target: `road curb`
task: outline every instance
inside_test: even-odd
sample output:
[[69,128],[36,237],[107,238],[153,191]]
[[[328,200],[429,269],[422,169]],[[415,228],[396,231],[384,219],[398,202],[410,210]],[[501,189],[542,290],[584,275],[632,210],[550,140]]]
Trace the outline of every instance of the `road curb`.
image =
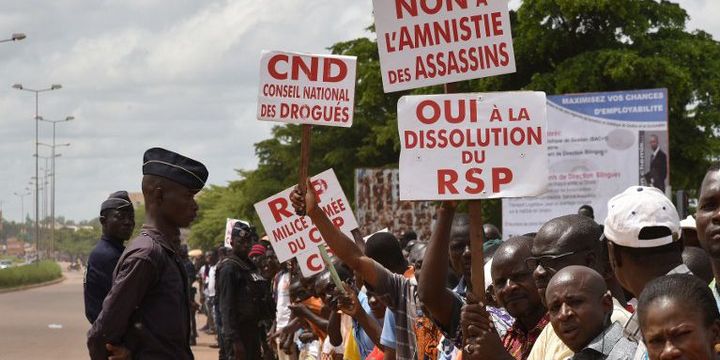
[[27,290],[51,285],[57,284],[65,280],[66,278],[63,274],[61,277],[56,279],[40,283],[34,284],[25,285],[11,288],[0,289],[0,294],[8,293],[11,292]]

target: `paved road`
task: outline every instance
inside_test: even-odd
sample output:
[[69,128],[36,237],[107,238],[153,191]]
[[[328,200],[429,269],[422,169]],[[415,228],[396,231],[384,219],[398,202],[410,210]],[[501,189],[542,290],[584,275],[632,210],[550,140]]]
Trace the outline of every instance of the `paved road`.
[[[87,359],[85,336],[90,324],[85,320],[82,290],[82,272],[65,272],[66,280],[58,284],[29,290],[0,294],[0,360],[11,360],[60,359],[66,360],[75,359]],[[199,339],[200,346],[193,348],[197,360],[217,359],[217,351],[206,346],[211,340],[203,338]]]

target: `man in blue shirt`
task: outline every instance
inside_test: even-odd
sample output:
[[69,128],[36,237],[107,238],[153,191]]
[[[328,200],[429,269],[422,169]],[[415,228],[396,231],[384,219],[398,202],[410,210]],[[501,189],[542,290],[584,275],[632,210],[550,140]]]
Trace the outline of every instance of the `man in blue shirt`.
[[102,308],[102,304],[112,285],[112,275],[118,261],[125,248],[123,243],[131,237],[135,224],[133,206],[126,191],[117,191],[109,196],[102,204],[99,219],[102,226],[102,237],[90,254],[84,280],[84,291],[85,313],[91,324],[95,322]]

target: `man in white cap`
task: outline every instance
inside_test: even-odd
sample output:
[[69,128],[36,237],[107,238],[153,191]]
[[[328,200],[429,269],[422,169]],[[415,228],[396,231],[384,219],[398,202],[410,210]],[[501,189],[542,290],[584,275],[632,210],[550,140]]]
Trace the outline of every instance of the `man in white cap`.
[[691,246],[694,247],[702,247],[700,245],[696,228],[696,220],[692,215],[688,215],[685,219],[681,220],[680,223],[682,234],[681,238],[682,238],[684,246],[687,247]]
[[[633,186],[614,197],[608,202],[608,214],[604,223],[604,236],[608,241],[608,247],[610,262],[616,277],[620,284],[637,298],[649,281],[665,275],[677,273],[692,274],[682,260],[683,245],[680,239],[680,220],[675,206],[659,189],[651,187]],[[625,326],[625,334],[640,343],[636,357],[644,355],[646,349],[642,342],[637,316],[634,314]]]

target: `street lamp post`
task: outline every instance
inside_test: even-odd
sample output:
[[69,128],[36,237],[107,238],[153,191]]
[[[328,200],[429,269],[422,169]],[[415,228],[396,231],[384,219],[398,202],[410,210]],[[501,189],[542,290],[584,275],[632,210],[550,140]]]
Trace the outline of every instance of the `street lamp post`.
[[20,192],[22,193],[14,192],[14,195],[19,197],[20,198],[21,208],[21,224],[25,223],[24,202],[24,197],[32,194],[32,193],[29,188],[26,187],[25,190],[27,192]]
[[[39,89],[32,89],[23,87],[23,85],[18,83],[12,86],[14,89],[31,92],[35,94],[35,154],[39,154],[39,141],[38,136],[39,124],[38,103],[39,93],[61,89],[63,87],[59,84],[52,84],[49,88]],[[35,181],[35,186],[35,235],[37,254],[37,260],[39,260],[39,195],[39,181]],[[39,158],[36,156],[35,167],[35,179],[39,178]]]
[[[43,226],[46,227],[47,220],[48,216],[48,210],[49,208],[48,203],[49,191],[48,193],[50,183],[49,182],[49,177],[52,176],[51,170],[48,164],[51,159],[51,156],[38,156],[45,161],[44,167],[39,168],[43,173],[41,190],[42,188],[42,208],[41,219],[43,219]],[[33,154],[33,156],[37,156],[37,154]],[[44,145],[42,142],[40,145]]]
[[26,38],[26,35],[23,33],[13,33],[10,38],[0,40],[0,43],[5,42],[13,42],[22,40]]
[[[40,142],[39,145],[46,146],[51,148],[52,155],[44,159],[51,159],[51,172],[50,174],[52,178],[50,186],[51,186],[51,218],[52,224],[51,233],[50,254],[54,253],[55,227],[55,180],[56,176],[55,159],[62,155],[56,153],[56,147],[65,147],[70,146],[70,143],[56,144],[55,141],[55,123],[53,123],[53,145]],[[69,121],[75,118],[73,117],[69,117],[64,120],[60,120],[56,122],[65,121]],[[41,121],[46,121],[41,118],[40,118]],[[47,168],[47,162],[46,165]]]
[[41,115],[38,119],[45,122],[52,123],[53,129],[52,134],[52,144],[51,167],[52,178],[51,189],[51,219],[52,223],[51,234],[51,254],[55,253],[54,252],[55,228],[55,183],[56,175],[55,158],[60,156],[60,154],[56,155],[55,151],[56,143],[56,124],[58,123],[67,122],[75,119],[74,116],[67,116],[63,119],[59,120],[52,120],[44,119]]

